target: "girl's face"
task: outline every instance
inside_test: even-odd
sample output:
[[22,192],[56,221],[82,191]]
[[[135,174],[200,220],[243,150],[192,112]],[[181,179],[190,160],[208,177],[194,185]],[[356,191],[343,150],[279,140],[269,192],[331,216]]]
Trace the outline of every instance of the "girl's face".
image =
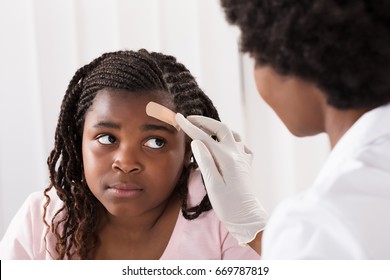
[[103,89],[98,92],[92,105],[86,113],[83,131],[82,152],[85,176],[88,185],[91,191],[111,215],[134,217],[139,216],[160,207],[164,207],[171,195],[181,174],[185,161],[185,134],[168,124],[146,115],[145,108],[149,101],[155,101],[173,110],[171,103],[166,103],[159,92],[134,93],[124,90]]
[[325,131],[324,109],[326,102],[325,95],[314,85],[294,77],[283,76],[275,72],[272,67],[266,66],[256,66],[254,72],[257,89],[264,100],[275,112],[290,131],[293,134],[297,136],[311,136]]

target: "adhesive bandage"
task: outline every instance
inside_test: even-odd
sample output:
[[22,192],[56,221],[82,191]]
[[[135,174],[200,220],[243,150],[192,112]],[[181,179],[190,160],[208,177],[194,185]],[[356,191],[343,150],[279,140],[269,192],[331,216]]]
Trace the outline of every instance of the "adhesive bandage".
[[154,102],[149,102],[146,107],[146,111],[147,115],[153,117],[171,125],[176,128],[177,131],[180,131],[180,127],[176,121],[175,118],[176,113],[164,106]]

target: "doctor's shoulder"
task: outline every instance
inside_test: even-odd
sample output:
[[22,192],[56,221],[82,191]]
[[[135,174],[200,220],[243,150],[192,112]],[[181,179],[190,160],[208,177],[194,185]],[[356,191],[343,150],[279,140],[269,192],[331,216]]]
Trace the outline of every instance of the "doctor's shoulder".
[[384,137],[361,147],[353,156],[346,159],[338,168],[336,173],[318,182],[305,192],[281,202],[272,214],[263,236],[263,258],[272,259],[390,259],[390,245],[387,241],[390,234],[390,220],[385,217],[390,213],[390,167],[387,163],[390,156],[390,148],[384,152],[384,148],[390,145],[390,137]]
[[364,254],[355,244],[358,242],[349,229],[337,215],[338,210],[333,208],[325,201],[308,200],[303,194],[293,198],[289,198],[281,203],[272,214],[263,234],[262,251],[262,259],[269,259],[360,259],[364,258]]

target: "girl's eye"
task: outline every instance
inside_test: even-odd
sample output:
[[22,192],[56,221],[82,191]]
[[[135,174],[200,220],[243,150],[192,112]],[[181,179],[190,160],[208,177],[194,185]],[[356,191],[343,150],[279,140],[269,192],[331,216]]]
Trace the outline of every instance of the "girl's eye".
[[102,136],[98,136],[97,141],[98,139],[98,142],[104,145],[110,145],[115,143],[116,142],[116,138],[114,136],[110,135],[100,135]]
[[165,140],[158,138],[152,138],[147,141],[146,141],[144,145],[153,149],[161,149],[165,144]]

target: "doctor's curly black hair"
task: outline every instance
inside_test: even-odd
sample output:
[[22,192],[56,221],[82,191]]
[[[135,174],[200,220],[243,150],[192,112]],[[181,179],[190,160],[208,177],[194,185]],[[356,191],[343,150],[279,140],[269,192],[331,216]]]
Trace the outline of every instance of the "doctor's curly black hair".
[[230,23],[238,26],[241,31],[241,51],[250,53],[255,59],[258,66],[263,65],[270,66],[280,74],[295,76],[315,84],[326,94],[328,103],[338,109],[371,108],[388,103],[390,98],[390,1],[383,0],[231,0],[221,0],[222,6]]
[[[106,53],[97,58],[77,71],[70,82],[64,96],[55,134],[55,145],[48,159],[48,163],[51,185],[44,191],[47,200],[45,205],[43,218],[48,230],[52,232],[57,240],[56,247],[58,259],[92,259],[98,242],[99,210],[102,206],[89,189],[84,178],[82,155],[82,136],[85,114],[91,105],[98,91],[104,88],[128,90],[134,92],[163,91],[172,99],[176,110],[186,116],[196,114],[219,120],[219,115],[211,100],[204,93],[200,88],[194,78],[184,65],[178,62],[175,57],[141,49],[137,51],[122,51]],[[186,219],[196,219],[201,213],[211,209],[211,205],[207,194],[198,206],[188,207],[187,202],[187,183],[191,170],[197,167],[196,162],[192,161],[189,166],[183,167],[183,171],[176,187],[177,193],[181,201],[182,213]],[[46,214],[51,201],[49,191],[54,188],[64,205],[55,215],[51,221],[46,221]],[[190,149],[190,141],[188,137],[186,144],[186,149]]]

